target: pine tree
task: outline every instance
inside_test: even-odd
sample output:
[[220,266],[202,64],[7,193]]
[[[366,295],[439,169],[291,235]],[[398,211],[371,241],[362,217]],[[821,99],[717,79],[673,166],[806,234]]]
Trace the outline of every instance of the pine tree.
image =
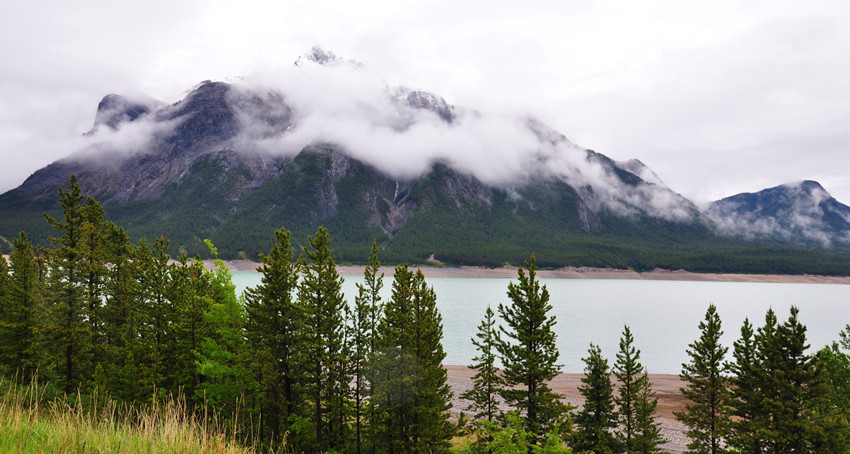
[[468,367],[476,371],[472,378],[474,386],[460,396],[465,399],[470,400],[469,410],[475,411],[474,417],[492,422],[499,414],[499,404],[498,393],[502,389],[504,382],[496,366],[497,357],[496,346],[500,340],[498,329],[495,325],[495,316],[489,304],[484,317],[478,327],[478,332],[471,340],[478,352],[478,356],[473,357],[474,364]]
[[[355,453],[360,454],[364,447],[363,427],[365,422],[374,420],[374,412],[368,411],[369,401],[374,392],[373,384],[366,378],[375,374],[371,369],[373,365],[370,359],[375,353],[376,334],[382,308],[380,291],[383,285],[383,274],[378,275],[381,264],[378,258],[378,248],[376,242],[373,242],[368,266],[364,269],[364,284],[357,283],[358,294],[355,298],[355,306],[351,314],[351,369],[353,377],[353,387],[355,434]],[[373,424],[368,425],[370,445],[374,437]]]
[[629,453],[648,454],[661,452],[660,445],[666,442],[661,433],[661,427],[655,416],[658,400],[652,390],[652,386],[647,373],[644,371],[642,375],[635,381],[634,422],[634,435],[632,439],[632,446],[626,451]]
[[[25,379],[32,379],[45,364],[46,357],[44,353],[46,345],[45,331],[48,326],[45,322],[46,316],[42,295],[40,266],[33,246],[28,239],[26,233],[22,232],[13,242],[13,249],[10,255],[11,274],[7,276],[5,259],[0,258],[0,279],[5,282],[5,297],[1,298],[2,312],[0,319],[0,365],[5,365],[10,373],[17,373]],[[44,367],[41,377],[49,377],[48,368]]]
[[414,274],[404,264],[395,269],[391,300],[384,305],[384,315],[378,329],[375,376],[372,380],[375,384],[374,405],[380,413],[377,418],[380,431],[376,436],[377,451],[383,452],[428,453],[449,452],[448,440],[453,436],[454,427],[448,419],[452,393],[448,385],[446,371],[441,364],[446,355],[442,346],[442,319],[436,307],[436,296],[432,288],[428,287],[420,270]]
[[712,303],[707,310],[704,321],[700,322],[699,327],[701,334],[699,339],[690,345],[687,353],[692,361],[683,365],[680,377],[687,385],[680,390],[688,402],[683,411],[675,413],[676,418],[688,426],[687,436],[689,437],[688,452],[717,454],[727,452],[725,442],[729,427],[728,404],[729,400],[724,357],[728,349],[720,344],[721,331],[721,321]]
[[758,375],[760,366],[753,328],[748,319],[745,319],[741,329],[741,336],[733,345],[733,355],[734,361],[728,364],[727,368],[731,373],[730,405],[732,418],[731,429],[728,439],[729,446],[743,452],[762,452],[762,444],[760,437],[757,418],[761,410],[761,381]]
[[107,229],[105,241],[106,255],[110,263],[104,282],[104,295],[105,303],[101,312],[102,334],[98,355],[107,379],[107,390],[112,396],[128,401],[139,399],[138,375],[133,351],[138,337],[138,324],[140,320],[138,266],[133,260],[135,251],[125,230],[110,223]]
[[347,307],[341,289],[343,279],[339,276],[329,248],[331,240],[327,230],[320,226],[314,237],[308,237],[309,248],[305,247],[303,251],[305,258],[300,261],[304,276],[299,287],[299,299],[307,317],[306,322],[308,363],[305,370],[309,384],[313,409],[313,424],[315,428],[315,450],[320,453],[329,450],[339,450],[348,439],[347,428],[350,377],[346,369],[347,352],[345,338],[345,314]]
[[275,444],[280,443],[284,434],[289,431],[291,421],[301,400],[299,355],[304,347],[304,311],[294,298],[298,277],[290,244],[290,233],[284,229],[275,231],[275,242],[268,256],[261,254],[261,284],[246,291],[246,337],[248,344],[249,369],[256,387],[259,398],[255,404],[259,407],[261,425],[260,433],[265,440]]
[[816,411],[825,404],[827,390],[814,357],[804,353],[810,347],[806,343],[806,327],[798,321],[798,308],[792,306],[788,320],[779,326],[771,309],[767,314],[765,326],[760,328],[757,336],[760,365],[758,373],[762,392],[758,400],[759,410],[754,419],[766,452],[799,452],[803,453],[826,452],[823,447],[833,445],[828,434],[823,431],[828,422]]
[[179,271],[176,266],[169,264],[170,257],[168,253],[169,243],[164,237],[158,237],[152,245],[143,239],[135,250],[133,261],[139,283],[138,292],[138,338],[133,340],[132,350],[135,359],[138,363],[140,388],[144,399],[150,398],[155,392],[162,395],[177,391],[176,382],[177,362],[176,353],[176,313],[174,291],[179,282],[174,281]]
[[512,305],[498,305],[499,313],[506,326],[499,327],[504,335],[497,347],[504,367],[503,376],[506,384],[500,393],[505,402],[523,414],[527,430],[533,435],[533,443],[539,443],[550,429],[554,427],[567,411],[567,407],[560,402],[560,396],[551,390],[547,384],[559,373],[558,356],[554,326],[556,322],[554,315],[548,315],[552,309],[546,285],[541,287],[536,278],[536,260],[533,254],[525,266],[527,273],[522,268],[518,268],[518,283],[510,282],[507,293]]
[[46,221],[62,235],[50,238],[53,248],[46,250],[50,268],[50,282],[48,294],[57,322],[54,330],[55,334],[52,344],[58,350],[60,382],[65,392],[69,394],[82,384],[87,382],[89,373],[93,370],[92,363],[92,341],[89,309],[87,305],[86,288],[87,268],[84,262],[87,255],[86,250],[85,235],[90,229],[86,224],[87,216],[82,207],[84,200],[76,176],[71,175],[68,188],[59,188],[58,196],[63,216],[61,222],[45,214]]
[[614,374],[619,382],[618,394],[614,401],[618,407],[618,417],[622,430],[617,432],[618,440],[626,452],[633,452],[635,448],[634,439],[635,429],[637,390],[638,381],[643,377],[643,367],[640,361],[640,351],[633,346],[634,339],[629,327],[625,326],[619,345],[619,351],[616,356],[616,362],[614,368]]
[[621,448],[614,435],[613,431],[617,426],[617,414],[615,410],[612,385],[607,360],[603,356],[599,347],[591,343],[587,357],[582,359],[585,363],[585,376],[581,379],[582,385],[578,388],[585,400],[582,408],[574,417],[576,429],[573,435],[573,449],[578,452],[613,453],[621,452]]

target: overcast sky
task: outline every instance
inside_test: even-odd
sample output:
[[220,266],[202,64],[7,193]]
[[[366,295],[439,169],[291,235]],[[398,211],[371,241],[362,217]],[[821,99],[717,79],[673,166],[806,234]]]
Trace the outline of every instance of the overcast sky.
[[146,95],[168,103],[176,102],[201,80],[237,81],[240,77],[279,71],[315,45],[359,61],[385,77],[387,83],[434,91],[452,104],[496,113],[531,112],[578,144],[619,160],[638,158],[655,171],[672,189],[699,203],[803,179],[818,180],[837,199],[850,205],[850,3],[845,0],[799,1],[652,0],[499,2],[472,0],[397,1],[245,0],[238,2],[176,0],[135,2],[10,0],[4,3],[0,24],[0,191],[12,190],[37,169],[76,150],[82,133],[91,128],[98,101],[106,94]]

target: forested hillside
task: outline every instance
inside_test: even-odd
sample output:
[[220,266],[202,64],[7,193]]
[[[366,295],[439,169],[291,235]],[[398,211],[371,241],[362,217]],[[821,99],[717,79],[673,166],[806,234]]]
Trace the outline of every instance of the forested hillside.
[[[180,419],[206,421],[211,410],[217,424],[187,429],[213,440],[199,444],[217,452],[233,452],[231,443],[241,443],[252,452],[456,452],[460,453],[569,452],[658,452],[664,442],[655,413],[657,404],[646,369],[641,365],[639,343],[625,326],[613,369],[597,346],[590,344],[581,391],[585,401],[580,409],[571,408],[548,385],[560,369],[555,339],[559,335],[547,288],[536,279],[537,260],[533,254],[506,289],[510,303],[487,310],[472,340],[478,351],[468,408],[454,408],[444,368],[443,327],[434,291],[421,272],[402,264],[395,268],[390,299],[381,300],[380,249],[373,243],[355,301],[344,301],[327,228],[319,228],[294,255],[290,230],[277,229],[269,253],[260,255],[262,283],[236,296],[230,273],[219,260],[211,270],[184,254],[171,261],[167,238],[132,243],[124,229],[106,220],[100,202],[84,196],[74,178],[59,194],[60,216],[46,216],[53,233],[49,247],[35,247],[24,232],[13,241],[9,264],[0,260],[0,374],[33,387],[46,386],[49,392],[33,392],[24,400],[12,384],[0,398],[0,417],[16,423],[0,425],[0,438],[27,447],[38,430],[20,422],[43,417],[38,407],[54,408],[52,424],[69,424],[108,408],[124,425],[139,425],[156,412],[157,401],[179,402]],[[733,347],[720,345],[721,319],[712,305],[700,325],[701,336],[686,348],[691,361],[682,367],[683,394],[689,403],[677,417],[688,426],[689,448],[699,452],[725,452],[728,447],[748,452],[850,452],[850,324],[834,345],[810,353],[796,307],[782,323],[772,310],[758,329],[746,320]],[[62,417],[68,399],[77,399],[79,404]],[[217,257],[216,247],[207,240],[208,254]],[[123,449],[103,440],[106,450]]]

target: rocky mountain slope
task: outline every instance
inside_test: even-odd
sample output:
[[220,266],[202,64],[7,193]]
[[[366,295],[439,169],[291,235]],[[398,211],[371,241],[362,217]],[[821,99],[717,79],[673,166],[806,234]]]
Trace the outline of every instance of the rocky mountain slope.
[[[203,250],[202,239],[211,238],[225,257],[253,258],[269,248],[273,230],[282,226],[292,230],[295,241],[300,243],[320,225],[329,227],[339,260],[363,261],[373,240],[382,245],[386,260],[420,262],[430,258],[452,264],[516,265],[534,251],[543,266],[688,267],[713,251],[750,246],[736,238],[831,243],[850,238],[846,212],[807,182],[800,191],[773,198],[798,208],[816,206],[806,222],[793,217],[788,209],[766,209],[762,199],[738,196],[716,203],[706,212],[670,189],[639,160],[618,163],[601,154],[581,148],[534,118],[494,116],[452,105],[434,93],[402,87],[358,85],[341,90],[333,87],[360,78],[361,64],[315,48],[294,64],[304,79],[293,86],[202,82],[174,105],[107,95],[98,106],[92,131],[87,133],[88,147],[33,174],[19,187],[0,196],[0,246],[23,228],[41,242],[51,233],[40,219],[42,211],[55,210],[55,193],[75,173],[84,192],[103,202],[108,217],[137,236],[168,236],[175,250],[192,254]],[[760,219],[776,217],[773,237]]]

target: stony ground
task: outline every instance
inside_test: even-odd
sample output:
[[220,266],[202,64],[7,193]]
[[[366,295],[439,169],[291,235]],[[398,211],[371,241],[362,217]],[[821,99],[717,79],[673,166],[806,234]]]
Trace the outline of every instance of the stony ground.
[[[657,410],[657,414],[662,427],[663,435],[669,442],[663,446],[666,452],[675,453],[684,453],[687,440],[684,434],[686,428],[674,418],[673,411],[681,410],[684,406],[684,400],[679,391],[683,384],[677,375],[659,374],[651,374],[650,379],[659,401]],[[473,371],[466,366],[447,365],[448,381],[454,392],[453,411],[458,412],[466,408],[468,402],[458,397],[461,393],[471,388]],[[578,390],[582,374],[559,374],[550,385],[554,391],[565,396],[565,401],[576,407],[580,407],[584,401]]]

